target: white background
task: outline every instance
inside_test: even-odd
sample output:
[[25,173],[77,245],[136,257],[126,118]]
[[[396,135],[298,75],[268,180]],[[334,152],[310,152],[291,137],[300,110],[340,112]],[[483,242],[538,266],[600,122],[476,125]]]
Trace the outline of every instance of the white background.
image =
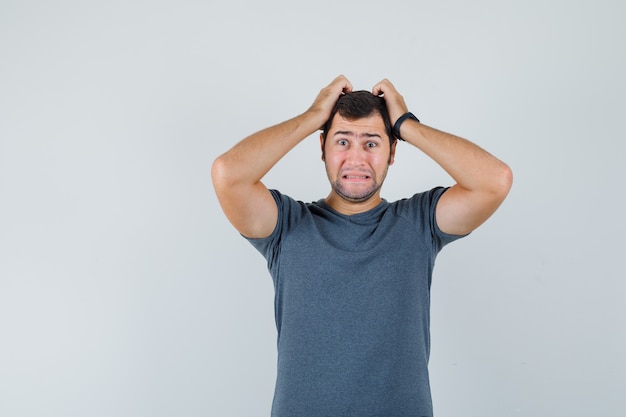
[[[532,1],[282,1],[55,1],[1,0],[0,5],[0,416],[63,416],[269,416],[275,373],[275,329],[273,319],[273,288],[262,257],[231,228],[219,208],[209,179],[212,160],[246,135],[305,111],[322,87],[342,73],[359,89],[369,89],[382,78],[390,78],[423,123],[469,138],[511,165],[516,181],[508,199],[490,221],[467,238],[449,246],[439,255],[432,291],[432,385],[436,416],[525,417],[626,416],[626,325],[624,256],[626,153],[624,119],[626,112],[626,8],[620,0]],[[326,196],[328,189],[315,134],[296,148],[267,177],[265,183],[305,202]],[[391,201],[437,185],[451,185],[451,179],[416,149],[401,143],[382,194]]]

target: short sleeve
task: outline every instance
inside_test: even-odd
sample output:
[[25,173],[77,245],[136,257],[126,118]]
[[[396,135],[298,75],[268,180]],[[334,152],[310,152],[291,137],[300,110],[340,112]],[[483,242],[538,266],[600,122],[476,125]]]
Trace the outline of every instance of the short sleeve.
[[274,189],[269,189],[276,203],[278,211],[278,216],[276,225],[271,235],[264,238],[249,238],[242,235],[248,241],[266,258],[270,270],[277,261],[283,236],[288,233],[290,229],[294,227],[302,216],[304,203],[298,202]]
[[448,189],[447,187],[436,187],[430,190],[413,195],[411,198],[400,200],[396,203],[396,208],[397,214],[409,220],[416,228],[418,233],[424,237],[424,244],[435,254],[439,252],[444,246],[467,235],[454,235],[443,232],[437,225],[436,216],[436,210],[437,204],[440,198]]

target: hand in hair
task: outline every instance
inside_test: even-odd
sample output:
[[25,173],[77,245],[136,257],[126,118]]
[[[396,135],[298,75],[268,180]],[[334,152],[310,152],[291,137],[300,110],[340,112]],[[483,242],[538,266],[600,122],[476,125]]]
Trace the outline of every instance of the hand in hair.
[[320,91],[314,102],[308,110],[308,112],[319,113],[319,119],[325,122],[329,117],[337,101],[341,95],[352,91],[353,87],[349,80],[343,75],[339,75],[328,85],[320,90]]
[[383,79],[373,87],[372,93],[377,96],[383,96],[385,100],[390,119],[392,125],[404,114],[408,111],[408,108],[403,97],[396,89],[392,83],[387,79]]

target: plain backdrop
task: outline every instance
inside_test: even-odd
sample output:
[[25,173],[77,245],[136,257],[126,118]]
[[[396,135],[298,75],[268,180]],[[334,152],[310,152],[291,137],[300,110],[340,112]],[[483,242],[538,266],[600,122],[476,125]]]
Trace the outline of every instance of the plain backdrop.
[[[468,138],[511,165],[516,179],[511,194],[491,220],[467,238],[449,245],[438,257],[432,289],[432,387],[436,416],[525,417],[626,416],[626,324],[624,256],[625,211],[626,7],[620,0],[442,1],[157,1],[0,0],[0,415],[5,417],[268,416],[273,394],[276,354],[272,283],[263,258],[232,228],[220,210],[209,178],[212,160],[250,133],[306,111],[321,88],[342,73],[359,89],[369,89],[382,78],[390,79],[422,122]],[[266,184],[302,201],[318,200],[329,192],[316,134],[302,142],[265,179]],[[439,167],[410,145],[401,143],[382,194],[392,200],[452,181]]]

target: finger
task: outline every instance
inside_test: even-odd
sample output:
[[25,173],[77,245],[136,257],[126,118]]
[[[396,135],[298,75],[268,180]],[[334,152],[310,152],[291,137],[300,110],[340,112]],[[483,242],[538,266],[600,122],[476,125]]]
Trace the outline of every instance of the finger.
[[373,95],[378,96],[384,95],[384,91],[382,86],[380,82],[373,87],[372,92]]
[[350,81],[343,75],[339,75],[335,80],[335,81],[338,85],[338,87],[341,87],[341,92],[344,93],[348,93],[352,91],[353,87]]
[[348,81],[346,85],[344,87],[343,91],[344,93],[348,93],[353,91],[353,87],[351,83]]
[[372,94],[379,96],[383,95],[386,93],[391,93],[394,89],[393,85],[391,83],[388,79],[384,79],[380,81],[380,82],[376,84],[372,90]]

